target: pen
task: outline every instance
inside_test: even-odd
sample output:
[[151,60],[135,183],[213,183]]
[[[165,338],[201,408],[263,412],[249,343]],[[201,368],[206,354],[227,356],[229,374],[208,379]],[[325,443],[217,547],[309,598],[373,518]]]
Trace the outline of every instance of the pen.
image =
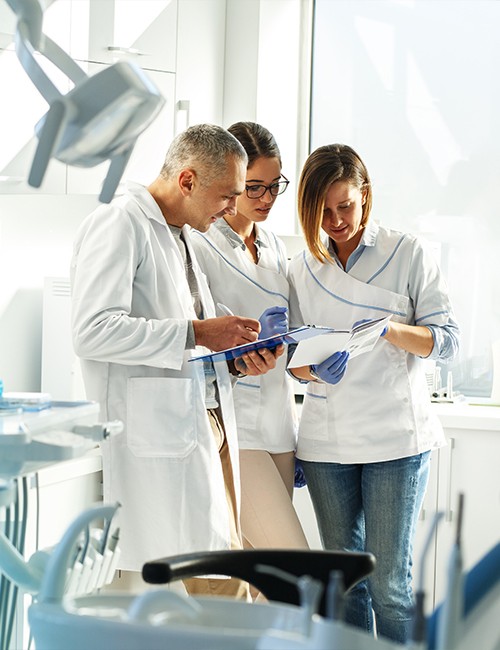
[[217,306],[224,316],[225,315],[230,316],[234,316],[233,312],[226,306],[225,305],[221,303],[217,303]]
[[[221,311],[223,315],[230,316],[234,316],[234,313],[225,305],[221,303],[217,303],[217,308]],[[251,328],[247,326],[246,330],[247,329],[251,331],[256,331]]]

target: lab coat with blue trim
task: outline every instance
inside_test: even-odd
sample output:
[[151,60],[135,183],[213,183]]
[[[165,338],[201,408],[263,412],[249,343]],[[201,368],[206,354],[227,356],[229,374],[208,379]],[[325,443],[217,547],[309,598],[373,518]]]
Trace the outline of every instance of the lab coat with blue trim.
[[[233,246],[224,233],[224,224],[211,226],[207,233],[193,233],[192,239],[198,261],[208,279],[209,287],[215,303],[222,303],[234,313],[243,316],[258,319],[266,308],[274,306],[289,307],[289,285],[286,277],[287,259],[284,244],[275,236],[256,225],[257,237],[261,242],[259,259],[256,265],[246,254],[242,246]],[[277,361],[276,367],[264,375],[239,379],[233,387],[234,402],[240,448],[265,450],[271,453],[282,453],[295,450],[297,437],[297,422],[292,383],[286,371],[286,355],[282,355]]]
[[[197,319],[179,249],[156,202],[145,188],[134,184],[124,196],[116,199],[108,206],[100,206],[82,223],[76,238],[71,269],[72,289],[72,320],[74,347],[81,361],[87,397],[100,403],[102,420],[120,419],[124,424],[124,433],[113,437],[102,445],[105,501],[119,501],[122,505],[119,516],[121,556],[120,569],[140,570],[144,562],[176,553],[230,548],[230,530],[222,468],[204,403],[205,387],[203,364],[187,361],[190,357],[208,352],[206,348],[185,351],[188,320]],[[236,495],[239,504],[239,474],[236,431],[230,379],[226,364],[215,364],[220,401],[232,462]],[[215,316],[214,306],[206,281],[197,264],[190,242],[190,229],[185,226],[182,231],[192,258],[205,317]]]
[[[345,463],[364,463],[388,461],[413,455],[437,448],[446,443],[439,419],[432,413],[422,358],[398,348],[381,337],[373,350],[350,359],[343,379],[336,385],[314,382],[308,382],[300,422],[297,456],[303,460]],[[305,251],[294,257],[290,264],[289,277],[291,288],[291,322],[293,326],[305,324],[323,325],[339,329],[349,329],[358,320],[390,316],[394,321],[414,325],[429,325],[435,340],[433,355],[453,356],[458,329],[455,324],[446,286],[431,248],[414,236],[387,229],[370,222],[362,238],[363,250],[348,273],[336,262],[322,264]],[[439,329],[448,328],[447,336],[454,345],[442,344]]]

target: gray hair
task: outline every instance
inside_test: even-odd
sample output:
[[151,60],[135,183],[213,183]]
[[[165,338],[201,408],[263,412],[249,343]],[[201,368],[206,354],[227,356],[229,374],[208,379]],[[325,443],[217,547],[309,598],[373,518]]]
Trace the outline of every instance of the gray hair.
[[189,167],[196,171],[204,185],[211,183],[216,178],[221,176],[226,172],[229,156],[242,161],[246,167],[248,159],[245,149],[237,139],[225,129],[219,126],[211,124],[199,124],[190,127],[175,137],[168,149],[160,174],[165,180],[173,177],[182,170]]

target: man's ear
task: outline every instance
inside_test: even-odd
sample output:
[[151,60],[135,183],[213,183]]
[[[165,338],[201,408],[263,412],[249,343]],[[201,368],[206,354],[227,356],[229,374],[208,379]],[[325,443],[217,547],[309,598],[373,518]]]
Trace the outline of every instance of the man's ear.
[[191,193],[195,185],[196,181],[196,175],[194,170],[188,168],[182,170],[179,174],[178,180],[179,186],[183,194],[187,195]]

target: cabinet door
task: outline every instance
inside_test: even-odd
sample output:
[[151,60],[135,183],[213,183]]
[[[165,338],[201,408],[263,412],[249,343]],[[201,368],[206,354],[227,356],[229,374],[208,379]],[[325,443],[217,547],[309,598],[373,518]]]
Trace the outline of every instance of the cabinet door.
[[[48,105],[24,71],[14,51],[9,49],[0,51],[0,77],[4,88],[9,90],[3,93],[0,107],[0,194],[19,194],[39,192],[55,194],[65,193],[66,173],[66,166],[56,160],[51,160],[40,188],[33,188],[28,185],[27,181],[38,142],[35,132],[35,125],[48,109]],[[64,76],[59,76],[59,87],[66,85],[65,93],[69,88]]]
[[[61,47],[68,52],[70,35],[69,24],[69,20],[71,5],[71,0],[45,0],[41,3],[44,8],[43,16],[42,31],[51,38]],[[0,1],[0,48],[6,49],[13,43],[17,20],[17,16],[5,0]]]
[[455,539],[457,523],[457,510],[460,492],[464,494],[464,506],[462,528],[462,550],[465,570],[469,569],[481,559],[500,539],[500,431],[475,431],[460,429],[446,429],[449,446],[442,450],[442,461],[440,467],[439,498],[440,507],[445,513],[445,517],[439,528],[437,543],[436,602],[441,601],[446,591],[448,558]]
[[226,6],[225,0],[178,0],[178,26],[176,79],[178,119],[176,125],[176,133],[193,124],[206,122],[222,124],[223,113],[225,50]]
[[72,25],[71,54],[75,59],[108,64],[124,58],[134,58],[141,67],[164,71],[175,72],[176,58],[177,0],[91,0],[72,0]]
[[[64,193],[66,180],[64,164],[51,160],[41,188],[32,188],[26,183],[38,141],[35,132],[35,126],[38,121],[48,110],[48,105],[21,65],[15,53],[13,44],[16,22],[16,17],[7,4],[0,0],[0,78],[2,82],[2,99],[0,106],[0,193],[11,194],[40,192],[57,194]],[[49,1],[43,17],[43,31],[67,52],[69,45],[69,27],[70,5],[69,0],[58,0],[53,6]],[[66,76],[41,56],[37,59],[63,95],[71,88]]]
[[[117,195],[124,190],[124,184],[126,180],[134,181],[146,185],[152,182],[158,175],[162,166],[167,149],[173,137],[174,121],[175,75],[170,73],[150,71],[145,72],[156,85],[166,100],[164,107],[160,113],[152,123],[141,135],[138,139],[117,191]],[[99,165],[89,168],[68,167],[67,174],[67,194],[83,194],[98,195],[109,166],[109,160]],[[84,66],[88,74],[94,74],[106,66],[95,64],[88,64]]]
[[[427,613],[431,613],[435,605],[434,599],[437,529],[432,534],[432,526],[434,518],[438,510],[438,494],[440,450],[434,450],[431,456],[429,481],[421,512],[418,520],[413,552],[413,584],[414,590],[423,588],[425,593],[425,603]],[[425,548],[430,534],[431,535],[429,546]]]

